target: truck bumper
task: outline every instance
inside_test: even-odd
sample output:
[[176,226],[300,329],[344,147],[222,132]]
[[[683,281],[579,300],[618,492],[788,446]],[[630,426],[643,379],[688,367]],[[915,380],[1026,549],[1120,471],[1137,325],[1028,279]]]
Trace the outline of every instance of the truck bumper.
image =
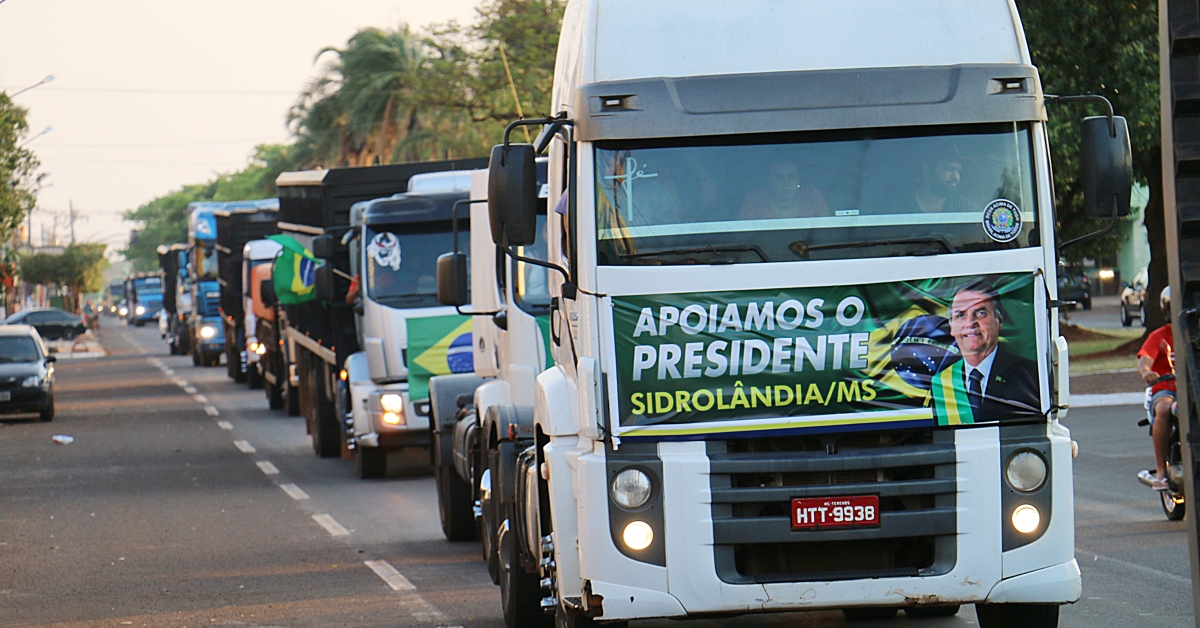
[[[368,385],[352,384],[350,393],[357,396],[366,394],[366,403],[362,405],[366,420],[360,422],[358,404],[354,407],[355,419],[356,442],[360,446],[393,449],[416,446],[427,446],[430,442],[429,419],[429,400],[419,400],[415,404],[408,396],[408,383],[400,383],[377,386],[372,388]],[[402,398],[404,411],[401,424],[389,424],[385,422],[381,399],[385,395],[398,395]]]
[[[1002,470],[998,428],[988,427],[954,431],[954,456],[946,466],[954,476],[953,528],[941,531],[934,565],[905,575],[816,574],[811,577],[753,573],[734,561],[730,543],[770,543],[766,537],[731,540],[730,515],[719,510],[715,488],[729,486],[730,476],[721,477],[703,442],[657,443],[662,468],[663,496],[664,527],[665,567],[634,559],[622,552],[609,521],[608,485],[611,471],[602,452],[573,437],[553,439],[547,451],[554,505],[576,503],[578,508],[553,512],[556,548],[580,548],[557,552],[558,580],[562,596],[586,598],[584,590],[604,598],[601,619],[610,620],[771,611],[989,603],[1066,604],[1080,598],[1080,573],[1075,561],[1069,435],[1064,428],[1049,427],[1054,485],[1058,487],[1049,523],[1040,538],[1014,550],[1002,551],[1005,519],[998,496]],[[816,540],[812,535],[852,536],[836,531],[791,531],[786,513],[779,531],[772,522],[761,523],[763,536],[809,535],[804,542]],[[853,552],[861,546],[851,542],[838,551]],[[554,479],[576,478],[566,486]],[[792,559],[781,548],[779,561]],[[831,561],[828,548],[823,559]]]

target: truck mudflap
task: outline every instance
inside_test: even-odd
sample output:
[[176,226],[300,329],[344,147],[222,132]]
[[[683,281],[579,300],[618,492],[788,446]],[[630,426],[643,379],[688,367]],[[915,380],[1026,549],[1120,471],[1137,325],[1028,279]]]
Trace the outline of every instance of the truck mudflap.
[[435,467],[454,466],[464,481],[471,481],[470,472],[455,463],[453,448],[457,438],[460,410],[464,407],[459,398],[463,395],[473,396],[474,392],[485,380],[472,374],[452,375],[436,376],[429,379],[430,423],[432,433],[437,442],[431,448],[432,462]]

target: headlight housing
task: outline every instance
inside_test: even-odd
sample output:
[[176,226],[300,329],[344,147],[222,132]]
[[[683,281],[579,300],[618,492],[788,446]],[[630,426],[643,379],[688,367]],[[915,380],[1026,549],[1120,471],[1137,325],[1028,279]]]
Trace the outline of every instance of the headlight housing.
[[210,339],[216,336],[217,331],[215,327],[209,326],[207,325],[200,328],[200,336],[205,339]]
[[1047,464],[1043,456],[1033,450],[1022,450],[1010,457],[1005,469],[1005,476],[1010,486],[1014,489],[1021,492],[1030,492],[1035,491],[1043,486],[1046,480],[1048,472]]
[[41,378],[37,375],[31,375],[24,379],[22,383],[22,387],[32,388],[37,387],[41,385]]
[[146,312],[146,308],[144,306],[138,305],[135,309],[135,313],[138,315],[142,315]]
[[391,412],[398,413],[403,412],[404,408],[403,397],[398,394],[390,393],[388,394],[383,394],[380,398],[380,407],[386,412]]
[[118,311],[118,314],[123,317],[128,315],[128,308],[124,307],[120,307]]
[[652,491],[652,484],[649,476],[641,470],[636,468],[627,468],[618,473],[614,478],[610,486],[610,492],[613,499],[619,506],[628,509],[635,509],[644,506],[650,499]]

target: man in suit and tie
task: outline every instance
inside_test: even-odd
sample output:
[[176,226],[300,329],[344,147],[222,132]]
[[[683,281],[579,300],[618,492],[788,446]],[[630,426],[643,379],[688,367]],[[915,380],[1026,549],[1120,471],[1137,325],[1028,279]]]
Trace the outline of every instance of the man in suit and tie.
[[939,424],[979,423],[1042,418],[1037,364],[1031,360],[1015,355],[1000,345],[1000,332],[1004,317],[996,290],[985,282],[977,281],[960,288],[955,294],[949,312],[950,332],[962,357],[961,361],[944,370],[936,379],[941,388],[934,391],[935,403]]

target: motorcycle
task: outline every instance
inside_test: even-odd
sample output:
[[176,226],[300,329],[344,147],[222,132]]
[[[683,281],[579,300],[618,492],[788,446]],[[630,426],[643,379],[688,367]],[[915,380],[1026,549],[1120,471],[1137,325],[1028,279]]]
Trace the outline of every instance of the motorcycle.
[[[1159,492],[1163,510],[1168,520],[1178,521],[1183,519],[1186,511],[1186,500],[1184,490],[1184,469],[1177,412],[1174,403],[1169,417],[1171,428],[1169,446],[1166,461],[1167,476],[1169,489]],[[1175,374],[1168,374],[1160,377],[1146,389],[1144,405],[1148,416],[1140,420],[1136,425],[1149,428],[1152,436],[1151,416],[1153,411],[1150,405],[1152,395],[1151,388],[1154,384],[1176,380]],[[1145,474],[1139,474],[1139,481],[1150,487],[1152,483]]]

